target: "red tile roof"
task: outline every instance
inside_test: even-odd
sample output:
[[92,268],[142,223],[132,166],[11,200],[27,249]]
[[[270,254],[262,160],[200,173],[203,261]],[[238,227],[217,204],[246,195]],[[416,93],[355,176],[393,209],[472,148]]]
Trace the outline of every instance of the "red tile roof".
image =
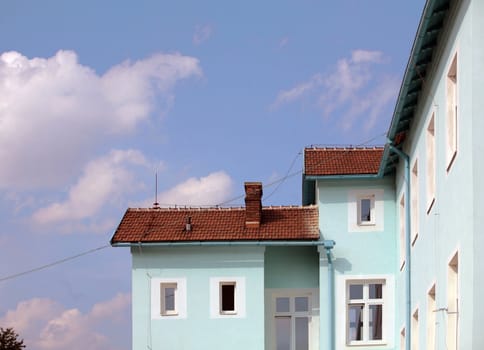
[[[172,208],[128,209],[125,214],[110,243],[165,242],[202,241],[223,241],[264,240],[319,240],[318,215],[318,210],[316,206],[306,206],[304,207],[262,207],[262,221],[259,228],[246,228],[245,221],[245,208],[196,208],[182,209]],[[185,231],[185,223],[190,216],[192,227],[190,231]]]
[[382,147],[374,147],[370,148],[306,148],[304,158],[304,168],[305,175],[316,176],[341,175],[354,175],[377,174],[379,169],[384,148]]

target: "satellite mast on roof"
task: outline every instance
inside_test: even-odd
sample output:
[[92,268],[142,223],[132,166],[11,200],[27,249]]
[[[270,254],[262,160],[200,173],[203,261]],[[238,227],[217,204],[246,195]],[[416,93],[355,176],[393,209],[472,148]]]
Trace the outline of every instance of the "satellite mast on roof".
[[157,172],[155,172],[155,202],[153,204],[153,208],[157,208],[156,209],[160,208],[157,198],[158,187],[157,182],[158,182],[157,179]]

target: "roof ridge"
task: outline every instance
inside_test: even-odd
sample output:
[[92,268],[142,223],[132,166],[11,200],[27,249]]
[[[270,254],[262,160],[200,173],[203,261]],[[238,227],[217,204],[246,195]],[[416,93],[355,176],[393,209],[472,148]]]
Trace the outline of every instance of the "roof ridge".
[[384,150],[384,146],[354,146],[348,145],[350,146],[315,146],[307,147],[304,149],[309,150],[318,150],[339,151],[351,151],[356,150],[356,151],[360,150],[369,151]]

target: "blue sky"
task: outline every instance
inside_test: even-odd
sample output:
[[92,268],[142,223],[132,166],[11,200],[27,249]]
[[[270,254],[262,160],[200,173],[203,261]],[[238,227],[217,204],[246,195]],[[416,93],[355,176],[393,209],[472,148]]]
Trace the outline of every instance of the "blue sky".
[[[166,205],[215,205],[243,195],[243,181],[261,181],[266,185],[302,169],[302,148],[312,144],[383,144],[424,1],[395,2],[380,0],[234,2],[202,1],[34,1],[21,0],[1,3],[0,16],[0,279],[107,244],[127,207],[150,206],[154,199],[155,173],[158,172],[158,201]],[[44,270],[0,282],[0,327],[15,327],[31,349],[130,349],[130,255],[128,249],[107,248]],[[296,174],[279,185],[266,186],[264,205],[300,204],[300,174]],[[243,205],[243,196],[227,205]]]

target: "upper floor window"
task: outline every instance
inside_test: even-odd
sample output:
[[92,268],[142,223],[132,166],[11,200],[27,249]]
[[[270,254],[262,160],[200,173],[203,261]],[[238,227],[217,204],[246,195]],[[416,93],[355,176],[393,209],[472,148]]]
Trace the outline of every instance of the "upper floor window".
[[363,196],[358,199],[358,225],[375,225],[375,195],[370,195],[368,196]]
[[405,196],[406,195],[402,194],[399,203],[399,226],[400,248],[400,269],[403,269],[405,263],[405,259],[406,253],[405,255],[406,248],[405,229],[406,225],[405,210]]
[[385,281],[378,280],[376,281],[360,281],[349,281],[347,285],[347,341],[348,345],[355,345],[376,343],[380,343],[383,339],[383,325],[384,291]]
[[450,66],[447,76],[447,116],[446,120],[447,142],[446,152],[447,170],[451,167],[457,152],[457,129],[458,107],[458,88],[457,81],[458,83],[457,66],[457,55],[455,55]]
[[427,213],[429,213],[432,207],[435,200],[435,161],[436,163],[435,154],[435,116],[433,112],[427,127],[426,142],[426,153],[427,167],[426,172],[427,186]]
[[231,281],[229,282],[220,282],[220,294],[219,292],[220,300],[220,314],[236,314],[236,282]]
[[177,283],[173,282],[174,283],[160,283],[160,294],[161,298],[160,302],[161,306],[161,315],[167,316],[172,315],[177,315],[176,300],[177,302]]
[[186,308],[186,278],[151,278],[151,319],[173,319],[186,318],[187,311]]
[[416,159],[413,165],[411,175],[411,220],[412,246],[416,241],[418,236],[419,218],[419,192],[418,169],[418,159]]
[[348,232],[372,232],[383,231],[384,227],[384,190],[379,188],[360,189],[352,189],[348,191]]
[[210,318],[244,318],[246,314],[245,277],[210,277]]

